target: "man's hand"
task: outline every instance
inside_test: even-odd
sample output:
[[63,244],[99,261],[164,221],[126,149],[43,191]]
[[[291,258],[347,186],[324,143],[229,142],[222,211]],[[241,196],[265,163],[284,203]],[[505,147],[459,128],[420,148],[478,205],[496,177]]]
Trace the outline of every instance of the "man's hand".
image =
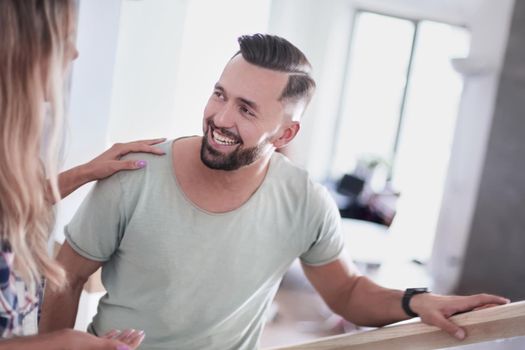
[[455,314],[484,308],[497,305],[507,304],[511,301],[503,297],[487,294],[480,294],[469,296],[445,296],[428,293],[414,295],[410,301],[410,307],[414,312],[418,314],[423,322],[430,325],[436,326],[440,328],[458,339],[463,340],[466,336],[465,330],[448,319]]

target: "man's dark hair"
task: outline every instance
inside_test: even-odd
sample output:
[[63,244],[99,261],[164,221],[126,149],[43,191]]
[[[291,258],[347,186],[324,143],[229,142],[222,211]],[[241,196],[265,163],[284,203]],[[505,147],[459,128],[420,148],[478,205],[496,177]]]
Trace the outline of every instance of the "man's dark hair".
[[273,70],[289,73],[288,83],[283,90],[279,99],[280,101],[287,100],[294,102],[305,100],[305,107],[310,100],[315,90],[315,82],[310,75],[311,66],[305,55],[295,46],[285,39],[277,36],[265,34],[256,34],[252,35],[245,35],[238,38],[240,49],[235,55],[241,54],[246,61],[257,66]]

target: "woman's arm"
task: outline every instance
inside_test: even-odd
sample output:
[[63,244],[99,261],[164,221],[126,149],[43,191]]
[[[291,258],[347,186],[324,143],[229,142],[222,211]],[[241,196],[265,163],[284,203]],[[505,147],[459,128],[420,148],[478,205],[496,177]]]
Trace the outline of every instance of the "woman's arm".
[[[119,159],[130,152],[141,152],[162,155],[165,153],[160,149],[153,146],[166,140],[163,138],[158,138],[160,139],[143,140],[126,143],[115,144],[112,147],[89,162],[63,172],[58,176],[58,185],[61,198],[64,198],[86,183],[108,177],[121,170],[131,170],[143,168],[146,164],[146,161],[126,160]],[[54,203],[50,190],[48,192],[50,201]]]
[[144,338],[144,333],[133,330],[121,332],[112,331],[103,337],[97,337],[90,334],[70,329],[66,329],[42,335],[19,337],[10,339],[0,340],[0,350],[21,350],[28,349],[51,350],[132,350],[137,348]]

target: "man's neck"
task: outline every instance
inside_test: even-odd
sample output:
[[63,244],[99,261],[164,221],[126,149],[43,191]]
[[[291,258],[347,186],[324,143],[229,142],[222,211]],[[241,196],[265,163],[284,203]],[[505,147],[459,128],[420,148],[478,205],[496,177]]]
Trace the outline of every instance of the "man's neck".
[[253,191],[258,188],[263,181],[268,170],[271,157],[271,152],[251,164],[240,168],[236,170],[224,171],[226,170],[218,170],[210,168],[203,163],[199,156],[197,163],[199,167],[199,171],[208,183],[224,191],[235,192],[242,192],[247,189],[253,189]]
[[254,194],[263,182],[270,165],[271,151],[255,162],[249,165],[233,171],[218,170],[207,167],[202,161],[200,157],[201,138],[195,138],[180,140],[180,146],[173,146],[175,175],[186,196],[197,206],[211,212],[226,212],[239,208]]

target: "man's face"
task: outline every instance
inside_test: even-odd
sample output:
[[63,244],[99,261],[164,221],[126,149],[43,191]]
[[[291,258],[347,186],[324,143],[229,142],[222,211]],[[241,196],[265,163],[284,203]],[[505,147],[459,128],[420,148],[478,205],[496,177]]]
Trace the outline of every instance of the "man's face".
[[213,169],[226,170],[235,170],[253,163],[272,151],[287,124],[292,122],[285,115],[285,108],[279,98],[288,80],[288,74],[262,68],[251,64],[244,60],[241,55],[236,55],[226,66],[206,106],[204,113],[203,127],[204,135],[201,148],[201,159],[204,164]]

